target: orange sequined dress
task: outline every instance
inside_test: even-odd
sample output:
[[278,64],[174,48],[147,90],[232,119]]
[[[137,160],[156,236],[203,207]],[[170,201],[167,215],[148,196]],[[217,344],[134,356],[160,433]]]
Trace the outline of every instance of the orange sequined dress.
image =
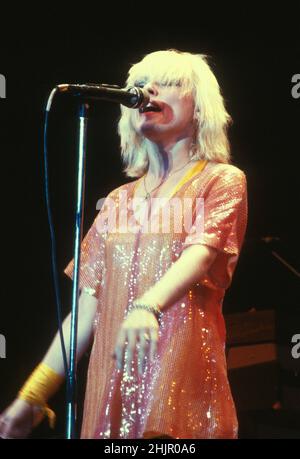
[[[175,219],[171,216],[169,231],[112,231],[105,213],[108,201],[115,203],[116,209],[122,209],[129,222],[136,222],[132,202],[133,192],[138,180],[122,185],[109,194],[82,244],[80,271],[80,288],[87,288],[98,300],[98,307],[94,326],[94,336],[89,365],[81,437],[99,439],[133,439],[167,435],[174,438],[237,438],[238,425],[235,408],[228,381],[225,354],[225,330],[222,307],[225,291],[230,284],[243,241],[247,220],[247,200],[246,179],[244,173],[235,166],[213,162],[204,163],[200,161],[175,190],[171,198],[189,198],[189,202],[195,203],[197,198],[204,198],[204,231],[192,233],[190,228],[185,228],[180,232],[175,230]],[[133,301],[160,279],[185,248],[192,244],[204,244],[218,249],[218,255],[206,275],[175,303],[163,311],[159,332],[158,352],[153,362],[146,362],[143,376],[138,375],[136,363],[132,362],[134,370],[130,376],[124,371],[118,370],[112,356],[119,329]],[[73,259],[64,271],[72,278]],[[127,196],[128,204],[125,210],[120,191]]]

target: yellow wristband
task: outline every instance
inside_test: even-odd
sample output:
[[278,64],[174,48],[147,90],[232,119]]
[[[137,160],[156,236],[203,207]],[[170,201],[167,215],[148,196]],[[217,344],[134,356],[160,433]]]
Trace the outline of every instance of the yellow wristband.
[[51,368],[42,362],[37,367],[30,376],[21,389],[18,394],[18,398],[24,400],[33,405],[38,405],[42,411],[48,418],[50,427],[54,427],[56,418],[55,413],[51,410],[47,404],[47,400],[56,392],[64,379],[64,377],[58,374]]

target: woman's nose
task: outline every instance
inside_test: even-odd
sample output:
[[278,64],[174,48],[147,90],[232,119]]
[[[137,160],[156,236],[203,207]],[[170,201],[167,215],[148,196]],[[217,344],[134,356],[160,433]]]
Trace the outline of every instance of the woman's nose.
[[150,93],[150,94],[156,96],[158,94],[158,90],[156,85],[154,83],[150,82],[148,83],[143,87]]

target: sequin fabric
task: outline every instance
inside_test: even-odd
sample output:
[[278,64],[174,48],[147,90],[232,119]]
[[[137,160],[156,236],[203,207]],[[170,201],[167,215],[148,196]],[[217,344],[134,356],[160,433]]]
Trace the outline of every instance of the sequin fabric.
[[[178,199],[204,197],[204,231],[193,235],[186,229],[179,233],[174,230],[174,221],[171,217],[170,231],[157,233],[98,231],[100,218],[104,211],[105,203],[83,241],[81,254],[80,287],[85,288],[99,300],[94,330],[94,338],[89,365],[81,437],[99,439],[127,439],[148,438],[159,435],[166,435],[176,438],[238,438],[238,425],[235,407],[228,381],[225,354],[225,342],[226,334],[222,312],[222,306],[225,290],[229,287],[242,245],[247,221],[247,200],[246,179],[244,173],[233,165],[208,162],[205,168],[184,183],[176,193]],[[130,376],[125,371],[117,369],[112,356],[119,328],[133,301],[159,280],[168,269],[180,256],[183,250],[192,244],[205,244],[217,249],[218,255],[204,278],[200,278],[184,296],[163,312],[160,325],[158,351],[154,362],[146,361],[143,376],[138,376],[136,359],[132,361],[132,372]],[[131,201],[136,180],[115,189],[108,195],[119,207],[119,192],[126,190],[129,198],[127,213],[132,216]],[[64,271],[72,278],[73,266],[72,260]]]

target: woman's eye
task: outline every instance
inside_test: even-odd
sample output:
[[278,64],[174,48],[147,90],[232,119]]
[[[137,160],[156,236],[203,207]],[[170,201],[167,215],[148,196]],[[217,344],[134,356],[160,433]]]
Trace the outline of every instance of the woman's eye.
[[136,82],[134,86],[142,88],[145,86],[145,82]]
[[165,87],[170,87],[181,86],[181,83],[177,81],[171,81],[167,82],[159,82],[160,86]]
[[157,82],[157,86],[158,85],[162,87],[172,86],[171,85],[173,84],[170,82],[164,81],[161,81]]

